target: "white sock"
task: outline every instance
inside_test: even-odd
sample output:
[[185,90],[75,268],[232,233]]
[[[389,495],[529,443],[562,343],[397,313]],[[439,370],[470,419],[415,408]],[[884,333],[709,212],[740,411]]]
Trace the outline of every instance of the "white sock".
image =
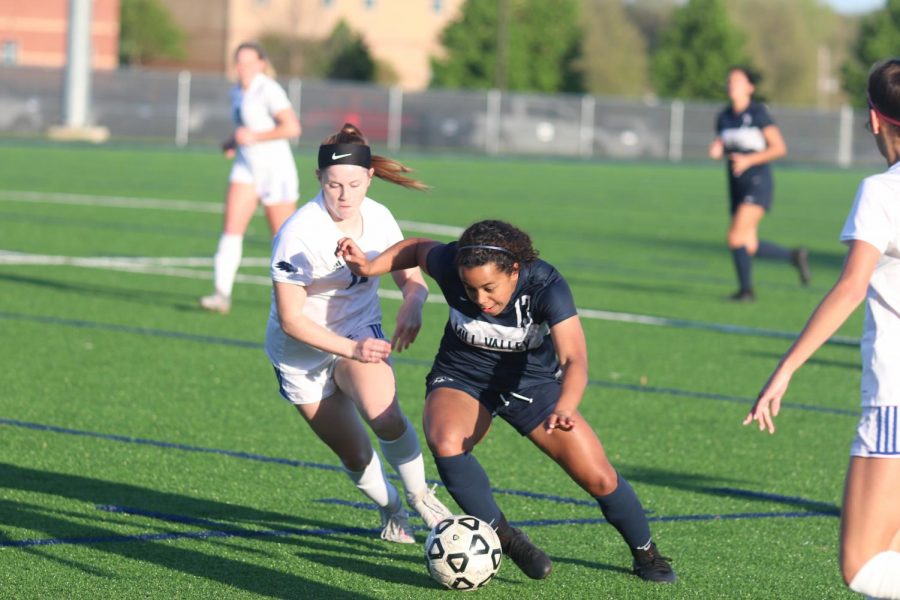
[[405,431],[398,439],[389,441],[378,438],[379,444],[386,461],[390,464],[399,475],[407,492],[416,495],[427,489],[424,471],[424,463],[420,446],[416,432],[409,420],[404,416],[406,427]]
[[217,292],[227,297],[231,296],[235,278],[242,257],[243,235],[233,234],[222,234],[214,259],[214,284]]
[[396,505],[399,501],[399,495],[397,489],[385,478],[380,459],[374,451],[372,458],[365,470],[358,472],[343,468],[347,474],[361,492],[367,496],[381,508]]
[[892,551],[887,551],[877,554],[863,565],[850,584],[850,589],[873,599],[886,600],[900,600],[900,552]]

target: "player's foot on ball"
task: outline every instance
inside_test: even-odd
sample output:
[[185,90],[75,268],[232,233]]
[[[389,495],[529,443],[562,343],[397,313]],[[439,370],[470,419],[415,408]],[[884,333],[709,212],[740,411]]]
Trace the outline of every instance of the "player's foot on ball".
[[200,297],[199,301],[199,305],[204,309],[211,312],[217,312],[222,314],[226,314],[230,311],[231,305],[230,297],[224,295],[218,292],[207,296]]
[[381,539],[391,542],[409,544],[415,543],[412,526],[410,525],[407,512],[403,509],[398,497],[396,507],[392,506],[384,507],[379,509],[381,516],[382,530],[380,535]]
[[740,290],[735,293],[727,297],[727,299],[733,302],[755,302],[755,293],[751,290]]
[[437,499],[434,490],[436,486],[430,488],[426,488],[417,495],[408,493],[407,498],[410,507],[420,515],[429,528],[433,528],[441,521],[453,515],[446,506]]
[[529,539],[527,535],[518,528],[507,526],[502,532],[498,529],[497,533],[500,540],[503,554],[509,557],[520,569],[524,574],[533,579],[544,579],[550,575],[552,568],[552,564],[548,556]]
[[811,273],[809,263],[807,247],[799,247],[792,251],[791,256],[791,261],[792,263],[798,271],[800,281],[803,286],[809,285],[811,278]]
[[670,559],[659,554],[654,542],[650,546],[647,550],[637,550],[633,551],[634,558],[633,565],[633,573],[644,580],[657,583],[674,583],[677,578],[675,573],[670,564]]

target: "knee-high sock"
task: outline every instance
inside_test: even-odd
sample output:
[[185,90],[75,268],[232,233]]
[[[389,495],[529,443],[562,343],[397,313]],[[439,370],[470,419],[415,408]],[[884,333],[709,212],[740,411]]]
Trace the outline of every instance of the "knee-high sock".
[[399,501],[399,494],[395,487],[385,477],[380,460],[377,453],[373,452],[372,460],[363,471],[354,471],[344,468],[346,473],[360,491],[381,508],[396,506]]
[[792,251],[776,243],[764,240],[759,240],[756,256],[761,258],[765,258],[791,262],[793,258]]
[[493,497],[488,477],[478,461],[469,452],[451,457],[434,457],[437,468],[443,482],[451,495],[463,511],[497,527],[500,522],[502,514]]
[[752,259],[746,247],[742,247],[733,249],[731,251],[739,282],[741,291],[747,291],[752,290]]
[[853,579],[849,586],[853,591],[874,599],[887,600],[900,600],[900,552],[892,551],[885,551],[876,555],[866,562]]
[[379,438],[379,444],[385,459],[399,475],[407,492],[414,495],[422,493],[427,487],[424,472],[424,464],[421,449],[415,429],[406,417],[404,417],[406,428],[404,432],[398,439],[390,441]]
[[243,235],[222,233],[214,259],[214,284],[217,292],[227,297],[231,296],[235,278],[242,256]]
[[632,551],[648,549],[652,539],[648,522],[640,502],[632,487],[624,478],[617,474],[618,485],[615,491],[605,496],[595,496],[603,514],[609,523],[613,525],[624,539]]

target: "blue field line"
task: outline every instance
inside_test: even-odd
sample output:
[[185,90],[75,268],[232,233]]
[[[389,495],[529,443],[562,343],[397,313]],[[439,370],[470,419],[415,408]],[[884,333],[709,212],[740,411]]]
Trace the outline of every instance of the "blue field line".
[[[28,315],[0,311],[0,319],[31,321],[43,323],[109,331],[170,338],[203,343],[231,346],[259,350],[263,349],[262,343],[223,337],[193,334],[173,331],[154,329],[36,315]],[[630,384],[592,379],[588,382],[590,386],[624,390],[641,393],[669,395],[683,397],[732,402],[749,405],[755,402],[755,398],[686,390],[675,388]],[[834,408],[791,402],[782,402],[782,407],[821,413],[854,416],[858,416],[859,410]],[[394,363],[431,367],[432,361],[395,356],[391,358]]]

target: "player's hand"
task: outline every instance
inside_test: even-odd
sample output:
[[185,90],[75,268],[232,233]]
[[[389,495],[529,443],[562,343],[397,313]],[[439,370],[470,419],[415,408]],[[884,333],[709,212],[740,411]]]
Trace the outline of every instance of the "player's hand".
[[723,143],[717,138],[710,144],[708,152],[710,158],[714,160],[718,160],[722,158],[724,153]]
[[409,347],[416,339],[422,325],[422,309],[421,302],[415,301],[405,302],[401,306],[398,312],[397,319],[397,325],[391,340],[391,344],[394,350],[401,352]]
[[353,352],[353,359],[363,363],[374,363],[386,360],[391,355],[391,344],[386,340],[375,338],[366,338],[356,342]]
[[546,419],[544,423],[544,426],[546,433],[551,434],[556,429],[567,432],[572,430],[576,424],[576,419],[567,411],[554,410]]
[[352,273],[363,276],[368,276],[368,259],[365,254],[356,244],[351,238],[344,237],[340,239],[334,254],[343,259]]
[[781,400],[788,388],[792,375],[776,370],[759,393],[757,401],[743,421],[743,425],[748,425],[757,420],[760,431],[768,430],[771,435],[775,432],[774,418],[780,411]]
[[246,127],[238,127],[234,133],[235,144],[243,146],[251,145],[257,142],[258,140],[255,132]]
[[749,155],[738,153],[733,153],[729,155],[732,174],[737,177],[741,176],[747,169],[753,166],[753,162]]
[[232,136],[227,139],[222,143],[221,148],[226,158],[231,159],[235,156],[236,144],[234,137]]

